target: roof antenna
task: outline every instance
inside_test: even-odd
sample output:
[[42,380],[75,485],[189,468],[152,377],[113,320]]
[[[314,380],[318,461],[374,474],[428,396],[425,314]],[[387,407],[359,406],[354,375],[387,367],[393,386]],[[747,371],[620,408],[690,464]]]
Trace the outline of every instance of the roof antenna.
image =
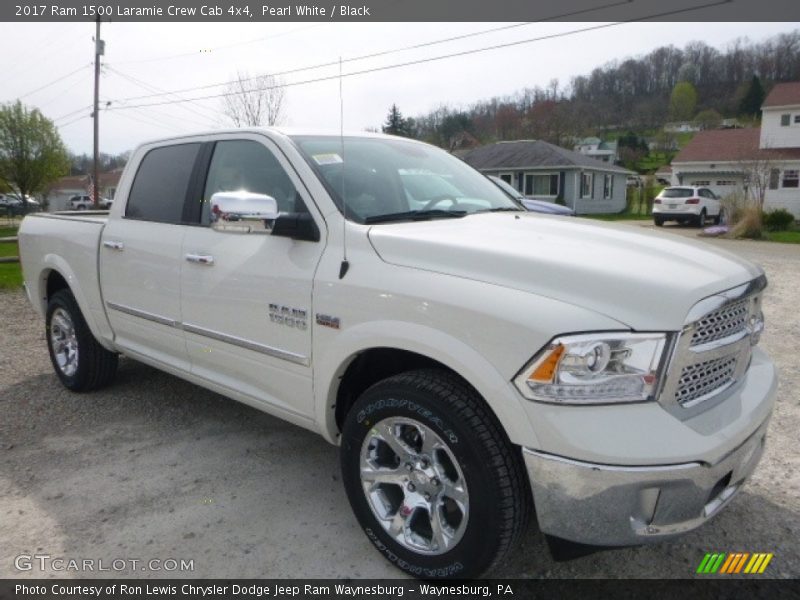
[[343,110],[342,71],[342,60],[340,55],[339,60],[339,89],[340,111],[340,156],[342,161],[341,178],[341,185],[343,220],[342,240],[343,248],[343,259],[340,266],[339,279],[341,280],[349,270],[349,262],[347,256],[347,244],[346,240],[347,224],[346,210],[347,204],[345,192],[345,183],[344,172],[346,163],[344,159]]

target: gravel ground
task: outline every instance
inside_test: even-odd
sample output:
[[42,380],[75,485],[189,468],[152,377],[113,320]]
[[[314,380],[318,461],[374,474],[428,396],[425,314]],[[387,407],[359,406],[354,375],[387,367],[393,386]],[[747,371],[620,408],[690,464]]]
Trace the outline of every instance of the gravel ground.
[[[313,434],[131,360],[122,360],[117,382],[107,390],[87,395],[74,395],[61,388],[48,362],[42,323],[19,292],[0,293],[5,322],[0,331],[0,541],[0,577],[92,576],[92,572],[17,571],[13,563],[17,555],[43,554],[70,559],[101,559],[107,567],[113,559],[192,559],[193,572],[143,571],[141,565],[95,575],[222,577],[398,577],[398,573],[373,550],[352,515],[339,478],[337,450]],[[496,574],[503,577],[690,577],[706,551],[775,552],[766,574],[775,577],[800,577],[800,459],[797,452],[797,433],[800,429],[800,384],[798,290],[800,283],[800,246],[715,240],[711,241],[763,265],[771,281],[764,301],[768,327],[761,343],[778,363],[781,379],[777,409],[770,427],[767,449],[759,470],[728,509],[701,529],[669,543],[603,552],[562,564],[552,561],[542,538],[532,526],[521,550]],[[694,230],[669,228],[682,235],[696,235]]]

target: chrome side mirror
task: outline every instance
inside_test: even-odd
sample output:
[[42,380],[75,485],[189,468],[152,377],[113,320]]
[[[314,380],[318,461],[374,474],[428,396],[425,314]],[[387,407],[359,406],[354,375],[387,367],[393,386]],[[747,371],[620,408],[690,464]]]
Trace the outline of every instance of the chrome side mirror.
[[272,223],[279,215],[277,201],[271,196],[243,191],[214,192],[210,200],[210,209],[211,227],[216,231],[232,233],[253,233],[270,234],[272,230]]

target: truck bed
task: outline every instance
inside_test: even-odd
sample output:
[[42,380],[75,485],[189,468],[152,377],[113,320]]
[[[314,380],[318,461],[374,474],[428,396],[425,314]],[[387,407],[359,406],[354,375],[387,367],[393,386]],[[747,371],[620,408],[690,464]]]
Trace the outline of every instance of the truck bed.
[[68,282],[88,324],[98,341],[104,344],[113,336],[107,320],[103,304],[98,273],[98,255],[101,235],[108,218],[108,211],[66,211],[57,213],[36,213],[26,216],[21,223],[18,234],[21,262],[26,289],[30,299],[41,315],[45,316],[48,280],[54,270]]

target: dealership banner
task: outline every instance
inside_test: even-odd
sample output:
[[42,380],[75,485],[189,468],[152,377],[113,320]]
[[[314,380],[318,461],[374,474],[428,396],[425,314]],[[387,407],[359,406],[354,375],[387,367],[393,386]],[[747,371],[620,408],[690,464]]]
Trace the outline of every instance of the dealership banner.
[[90,599],[103,600],[138,600],[158,598],[164,600],[202,599],[207,600],[261,600],[275,598],[290,600],[360,600],[371,599],[392,600],[402,598],[417,600],[480,599],[484,598],[529,600],[535,598],[557,598],[561,600],[596,598],[647,598],[651,600],[700,597],[707,598],[797,598],[800,592],[800,581],[791,580],[713,578],[673,580],[644,579],[630,580],[492,580],[458,581],[434,583],[404,579],[388,580],[319,580],[311,579],[283,580],[223,580],[201,579],[160,580],[126,579],[0,580],[0,598],[7,600],[35,599],[40,600]]
[[288,0],[131,0],[94,3],[83,0],[4,0],[0,5],[0,21],[26,21],[30,22],[103,20],[108,21],[135,21],[196,22],[223,21],[256,22],[356,22],[493,21],[500,22],[526,20],[541,21],[578,21],[585,22],[636,21],[692,22],[707,21],[791,21],[800,19],[800,2],[795,0],[632,0],[444,0],[310,0],[293,2]]

